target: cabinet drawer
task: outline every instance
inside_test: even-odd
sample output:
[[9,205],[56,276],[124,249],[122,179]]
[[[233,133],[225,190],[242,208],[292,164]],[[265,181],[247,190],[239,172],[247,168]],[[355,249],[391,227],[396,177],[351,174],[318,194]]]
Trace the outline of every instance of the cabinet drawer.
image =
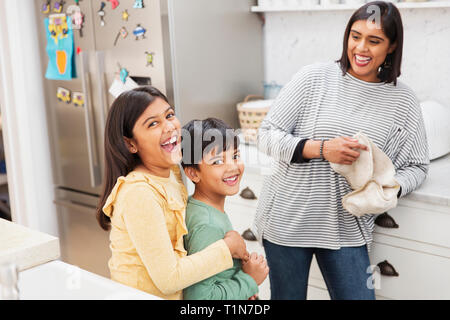
[[448,235],[448,230],[450,230],[450,207],[436,206],[434,205],[427,208],[420,208],[419,205],[414,207],[400,205],[387,213],[392,217],[399,226],[398,228],[386,228],[378,226],[375,227],[375,232],[383,234],[431,244],[438,245],[450,248],[450,238]]
[[450,299],[450,271],[450,259],[442,257],[424,253],[391,246],[374,242],[372,248],[370,255],[371,264],[375,266],[386,259],[395,269],[399,275],[397,277],[381,275],[379,272],[375,272],[373,276],[375,283],[376,294],[382,296],[393,299]]

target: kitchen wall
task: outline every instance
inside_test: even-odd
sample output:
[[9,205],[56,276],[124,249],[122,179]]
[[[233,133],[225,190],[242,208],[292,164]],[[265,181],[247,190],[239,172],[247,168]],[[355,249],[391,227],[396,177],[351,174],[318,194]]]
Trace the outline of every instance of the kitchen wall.
[[[265,82],[275,81],[284,85],[300,67],[315,62],[336,60],[341,56],[343,35],[348,20],[352,14],[353,10],[344,11],[284,12],[266,12],[265,35]],[[412,88],[416,93],[420,100],[434,99],[450,108],[450,8],[429,8],[425,9],[400,9],[404,27],[404,44],[401,80]]]

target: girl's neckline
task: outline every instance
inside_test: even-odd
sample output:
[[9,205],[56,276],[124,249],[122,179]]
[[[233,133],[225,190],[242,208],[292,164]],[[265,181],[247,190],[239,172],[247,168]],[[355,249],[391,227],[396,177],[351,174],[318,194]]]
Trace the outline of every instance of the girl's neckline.
[[141,170],[137,169],[138,170],[133,170],[132,172],[141,174],[145,176],[149,176],[154,179],[158,179],[164,181],[169,181],[171,178],[173,173],[171,169],[168,177],[163,177],[152,174],[146,171]]

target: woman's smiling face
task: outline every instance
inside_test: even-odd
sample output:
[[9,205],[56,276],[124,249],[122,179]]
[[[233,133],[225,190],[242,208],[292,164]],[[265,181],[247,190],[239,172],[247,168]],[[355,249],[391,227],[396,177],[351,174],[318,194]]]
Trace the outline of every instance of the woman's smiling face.
[[350,64],[348,72],[359,79],[369,82],[379,82],[378,76],[378,68],[384,63],[386,56],[395,50],[395,44],[391,44],[389,40],[379,25],[376,24],[375,21],[371,22],[367,20],[359,20],[354,22],[351,28],[348,40],[347,54]]

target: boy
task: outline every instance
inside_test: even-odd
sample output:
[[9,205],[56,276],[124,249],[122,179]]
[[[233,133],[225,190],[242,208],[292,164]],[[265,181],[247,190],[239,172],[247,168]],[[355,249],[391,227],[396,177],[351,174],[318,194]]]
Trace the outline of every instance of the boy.
[[[189,255],[201,250],[216,241],[224,237],[225,233],[232,230],[232,225],[224,210],[225,197],[239,192],[239,184],[245,167],[239,156],[239,139],[232,129],[221,120],[213,118],[202,120],[193,120],[184,126],[182,147],[183,153],[182,165],[186,175],[195,185],[194,194],[189,198],[186,210],[186,222],[188,233],[184,239],[186,249]],[[184,289],[184,298],[189,300],[198,299],[223,300],[253,299],[257,297],[258,287],[267,276],[269,270],[263,257],[253,253],[248,260],[242,263],[237,259],[233,259],[233,267]]]

